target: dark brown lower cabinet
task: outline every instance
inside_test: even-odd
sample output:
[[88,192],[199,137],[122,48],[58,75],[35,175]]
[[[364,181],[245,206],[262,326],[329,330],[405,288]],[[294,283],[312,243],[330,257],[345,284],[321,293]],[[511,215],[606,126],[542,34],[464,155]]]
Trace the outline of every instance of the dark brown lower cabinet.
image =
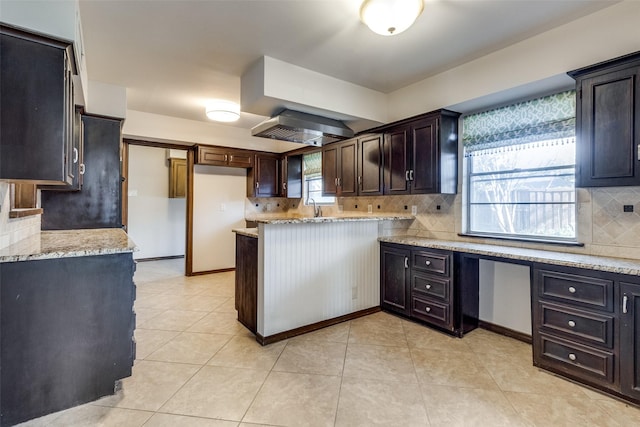
[[409,264],[410,250],[408,249],[381,243],[381,305],[382,309],[394,312],[408,316],[410,313],[410,285]]
[[536,264],[533,273],[533,341],[534,365],[640,404],[640,278],[594,270]]
[[113,394],[116,381],[130,376],[135,356],[133,303],[135,298],[135,286],[133,282],[134,263],[131,253],[0,263],[0,296],[1,332],[0,361],[2,368],[0,402],[0,425],[12,425]]
[[622,311],[620,324],[621,330],[620,372],[621,378],[621,389],[623,394],[632,398],[640,403],[640,284],[636,284],[620,282],[620,290],[622,301]]
[[238,313],[238,321],[255,334],[257,330],[257,292],[258,270],[258,238],[236,234],[236,262],[235,285],[235,306]]
[[[476,276],[472,273],[474,265],[466,269],[454,268],[454,253],[450,251],[422,248],[382,242],[380,247],[381,259],[381,308],[438,328],[459,337],[476,327],[478,322],[478,305],[477,282],[469,284],[466,290],[461,289],[461,282],[456,280],[457,274],[461,277]],[[455,257],[461,267],[467,265],[466,260],[460,257]]]

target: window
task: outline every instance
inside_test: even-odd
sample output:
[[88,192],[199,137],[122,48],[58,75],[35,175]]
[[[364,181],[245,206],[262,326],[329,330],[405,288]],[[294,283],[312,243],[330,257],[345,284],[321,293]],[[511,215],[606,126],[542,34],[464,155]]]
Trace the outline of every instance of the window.
[[463,118],[463,139],[466,168],[466,203],[467,211],[466,232],[470,234],[537,240],[576,241],[575,164],[575,92],[569,91],[547,97],[525,102]]
[[304,203],[309,205],[309,200],[312,199],[318,204],[331,204],[335,203],[335,197],[322,195],[323,190],[322,169],[322,153],[318,151],[310,154],[305,154],[303,157],[304,197]]

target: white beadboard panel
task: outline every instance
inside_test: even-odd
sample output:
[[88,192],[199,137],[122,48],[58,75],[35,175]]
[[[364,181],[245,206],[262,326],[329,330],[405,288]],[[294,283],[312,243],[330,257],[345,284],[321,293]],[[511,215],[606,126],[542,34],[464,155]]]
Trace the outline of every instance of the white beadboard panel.
[[259,230],[259,257],[258,310],[258,333],[267,336],[379,305],[380,294],[379,283],[379,262],[378,223],[374,221],[300,224],[261,224]]

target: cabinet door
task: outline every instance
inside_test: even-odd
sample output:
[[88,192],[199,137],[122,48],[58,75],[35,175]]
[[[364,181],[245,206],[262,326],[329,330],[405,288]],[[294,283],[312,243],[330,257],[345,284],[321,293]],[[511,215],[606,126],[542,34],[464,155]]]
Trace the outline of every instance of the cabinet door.
[[187,190],[186,182],[187,176],[187,160],[179,158],[169,158],[169,198],[185,198]]
[[620,287],[622,299],[622,305],[620,327],[620,376],[622,392],[626,395],[635,399],[640,399],[640,285],[621,282]]
[[339,144],[332,144],[323,148],[322,153],[322,169],[323,191],[323,196],[336,196],[338,193],[338,186],[337,182],[338,176],[338,168]]
[[358,188],[357,183],[357,140],[353,139],[340,144],[339,148],[338,163],[339,167],[338,184],[338,196],[357,196],[357,192]]
[[196,163],[201,164],[217,166],[227,166],[229,157],[229,155],[226,150],[221,149],[213,147],[199,146],[197,148],[197,154]]
[[254,157],[253,153],[237,150],[232,150],[227,153],[228,166],[232,167],[249,168],[253,166]]
[[44,43],[28,39],[28,35],[14,34],[13,30],[2,27],[0,37],[0,50],[2,59],[0,63],[0,152],[0,179],[13,180],[27,180],[42,184],[59,185],[71,185],[66,166],[68,144],[72,132],[68,125],[69,115],[73,116],[73,101],[68,99],[70,82],[66,78],[68,60],[65,49],[54,42]]
[[282,162],[282,181],[281,196],[289,198],[302,198],[302,178],[303,155],[292,155],[290,156],[285,156]]
[[279,178],[279,160],[276,156],[262,155],[256,155],[254,169],[254,182],[255,188],[254,193],[255,197],[274,197],[278,196]]
[[386,133],[384,137],[383,154],[384,178],[384,194],[409,194],[410,190],[408,177],[409,169],[409,163],[411,154],[410,145],[410,129],[407,125]]
[[120,157],[121,137],[121,120],[86,115],[82,116],[84,137],[84,151],[85,171],[82,190],[77,192],[64,192],[42,191],[41,196],[41,203],[44,210],[42,217],[42,230],[110,228],[122,228],[121,169]]
[[382,135],[373,135],[359,139],[358,166],[359,195],[382,195],[382,151],[383,139]]
[[410,176],[411,194],[420,194],[437,193],[439,190],[439,182],[438,129],[438,118],[428,118],[411,125],[412,143],[412,165]]
[[409,316],[411,307],[410,298],[409,250],[381,244],[381,308]]
[[578,109],[579,113],[578,122],[579,137],[577,146],[578,172],[579,186],[586,187],[640,185],[639,157],[640,129],[640,85],[638,81],[640,74],[640,65],[634,67],[583,79],[581,83],[581,97]]

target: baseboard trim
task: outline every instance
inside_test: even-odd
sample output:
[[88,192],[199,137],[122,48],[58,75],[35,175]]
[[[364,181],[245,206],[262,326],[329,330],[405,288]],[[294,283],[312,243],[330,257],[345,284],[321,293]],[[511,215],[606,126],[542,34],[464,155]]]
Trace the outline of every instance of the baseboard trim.
[[137,262],[160,261],[161,260],[180,259],[186,257],[183,255],[176,255],[174,256],[167,256],[159,257],[143,258],[135,259],[136,263]]
[[381,307],[377,306],[341,316],[308,325],[268,336],[264,337],[259,334],[256,334],[256,341],[262,345],[266,345],[290,338],[327,327],[350,320],[351,320],[381,311]]
[[478,327],[499,334],[524,342],[528,344],[532,344],[532,336],[506,327],[481,320],[478,320]]
[[204,275],[218,273],[233,271],[235,271],[235,268],[225,268],[223,269],[209,270],[207,271],[193,272],[189,275],[191,276]]

